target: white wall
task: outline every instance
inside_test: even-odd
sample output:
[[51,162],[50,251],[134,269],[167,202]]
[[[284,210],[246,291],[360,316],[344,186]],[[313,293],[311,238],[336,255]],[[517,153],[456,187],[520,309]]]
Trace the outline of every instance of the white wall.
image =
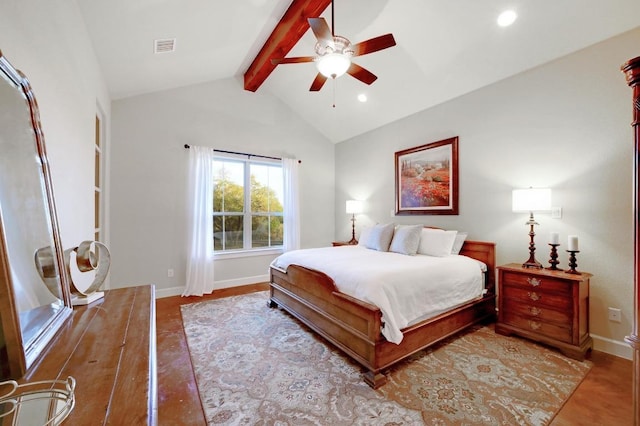
[[[95,117],[98,107],[102,108],[108,127],[110,116],[110,99],[83,21],[75,2],[64,0],[39,1],[35,0],[1,0],[0,5],[0,49],[13,66],[23,71],[30,81],[37,100],[51,169],[62,243],[65,248],[74,247],[84,240],[93,240],[94,230],[94,135]],[[109,145],[108,134],[104,144]]]
[[[567,268],[566,240],[569,234],[579,235],[581,252],[577,255],[578,270],[592,272],[590,301],[591,329],[596,348],[629,357],[631,352],[622,339],[630,333],[633,319],[633,277],[632,190],[633,137],[631,126],[631,92],[620,70],[621,63],[640,54],[640,28],[623,35],[456,99],[337,145],[336,158],[336,240],[350,236],[350,222],[342,207],[347,198],[366,199],[367,209],[358,219],[357,225],[377,222],[420,223],[469,232],[469,238],[497,242],[497,264],[526,261],[528,257],[528,238],[527,216],[511,212],[511,189],[531,187],[552,187],[552,204],[563,208],[562,219],[551,219],[549,215],[537,214],[536,259],[548,265],[548,234],[553,231],[561,233],[561,268]],[[458,216],[390,216],[394,206],[394,152],[459,135],[460,212]],[[609,322],[607,318],[607,307],[622,308],[622,323]]]
[[[264,91],[255,93],[244,91],[240,80],[228,79],[114,101],[112,106],[113,120],[111,183],[112,259],[111,281],[112,288],[147,283],[155,284],[159,296],[180,294],[184,288],[186,264],[186,209],[185,204],[187,152],[183,144],[207,146],[214,148],[279,157],[286,156],[302,160],[300,171],[302,247],[330,245],[334,232],[334,146],[281,102]],[[268,266],[275,255],[215,260],[215,288],[267,281]],[[169,267],[175,271],[173,279],[167,276]]]

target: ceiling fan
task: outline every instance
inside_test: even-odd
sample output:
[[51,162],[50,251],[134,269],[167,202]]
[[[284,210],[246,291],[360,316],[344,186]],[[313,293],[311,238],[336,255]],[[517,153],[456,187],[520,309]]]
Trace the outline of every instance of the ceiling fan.
[[319,91],[329,77],[334,79],[346,73],[370,86],[377,78],[373,73],[351,61],[353,57],[361,56],[397,45],[392,34],[385,34],[353,45],[346,37],[335,35],[334,28],[334,5],[331,1],[331,13],[332,27],[330,28],[324,18],[308,18],[309,24],[317,40],[315,47],[316,56],[290,57],[271,59],[272,64],[277,65],[281,64],[315,62],[319,72],[310,87],[310,91]]

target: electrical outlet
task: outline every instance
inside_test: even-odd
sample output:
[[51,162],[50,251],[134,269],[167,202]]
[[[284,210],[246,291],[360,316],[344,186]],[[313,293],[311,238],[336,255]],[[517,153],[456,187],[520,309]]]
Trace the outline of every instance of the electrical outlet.
[[168,269],[167,273],[167,277],[171,278],[174,277],[174,270],[172,269]]
[[608,318],[610,321],[620,323],[621,321],[621,309],[609,307],[608,310]]

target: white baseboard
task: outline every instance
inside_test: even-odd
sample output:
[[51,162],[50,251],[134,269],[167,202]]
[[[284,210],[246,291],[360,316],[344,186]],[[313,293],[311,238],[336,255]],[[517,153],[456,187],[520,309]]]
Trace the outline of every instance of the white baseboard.
[[[214,286],[214,290],[222,289],[260,283],[268,282],[270,278],[268,274],[260,275],[261,276],[245,277],[236,279],[219,281],[215,281]],[[161,298],[181,295],[185,289],[184,285],[179,287],[176,287],[161,289],[156,288],[156,298]]]
[[593,349],[627,359],[632,361],[633,357],[633,350],[627,343],[619,341],[614,340],[597,335],[591,334],[591,336],[594,342],[594,347]]
[[182,286],[180,287],[176,287],[161,289],[156,288],[155,295],[156,293],[156,299],[174,296],[178,296],[182,294],[186,287]]

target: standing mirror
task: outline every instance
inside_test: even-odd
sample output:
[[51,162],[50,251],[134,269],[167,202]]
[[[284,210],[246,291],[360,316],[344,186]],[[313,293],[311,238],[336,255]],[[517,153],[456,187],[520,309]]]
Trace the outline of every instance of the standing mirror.
[[51,180],[37,104],[29,83],[25,76],[11,66],[0,51],[0,333],[0,355],[1,379],[18,378],[24,375],[72,312],[69,291],[68,277],[65,272],[63,252],[60,240]]

